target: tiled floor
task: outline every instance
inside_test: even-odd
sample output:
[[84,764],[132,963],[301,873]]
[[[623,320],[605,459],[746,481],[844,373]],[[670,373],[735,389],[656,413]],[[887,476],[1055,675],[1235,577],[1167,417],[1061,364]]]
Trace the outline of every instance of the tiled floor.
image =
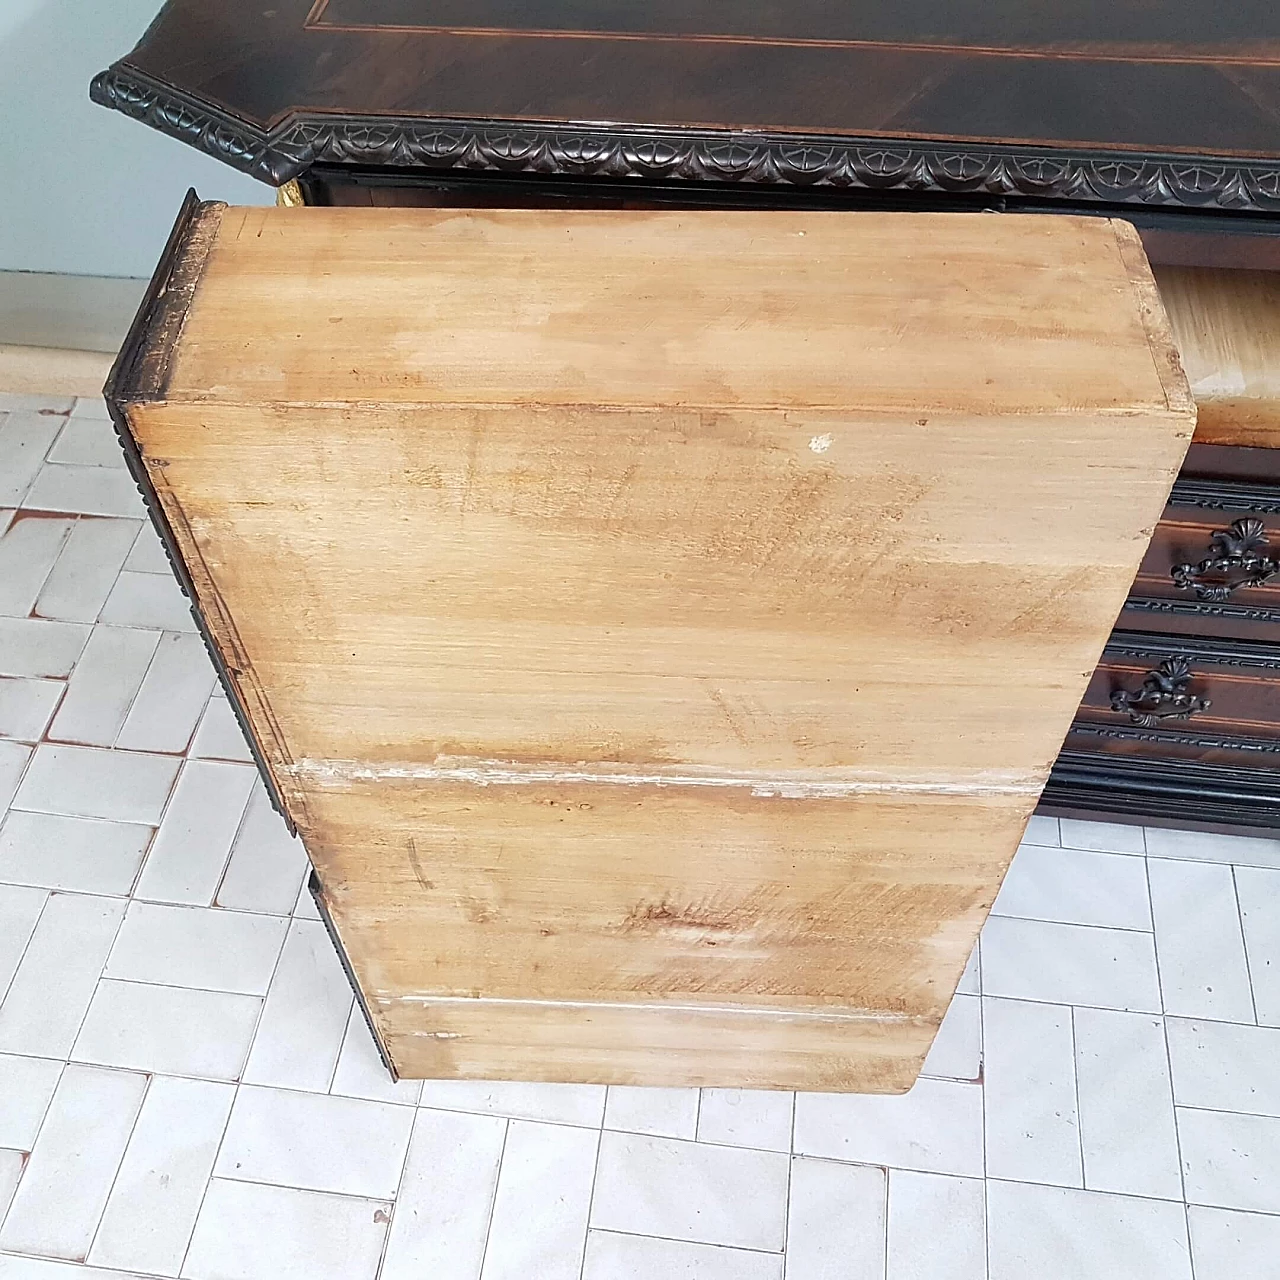
[[227,1280],[795,1280],[1262,1280],[1280,1276],[1280,842],[1035,819],[920,1084],[904,1098],[387,1081],[303,884],[306,860],[272,813],[97,405],[0,398],[0,501],[0,632],[0,964],[0,1280],[99,1280],[130,1275]]

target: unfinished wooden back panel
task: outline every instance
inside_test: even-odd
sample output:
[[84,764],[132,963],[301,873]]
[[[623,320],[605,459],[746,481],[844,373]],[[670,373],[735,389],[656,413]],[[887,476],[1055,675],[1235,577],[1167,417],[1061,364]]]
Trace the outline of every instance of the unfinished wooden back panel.
[[1126,224],[1098,219],[875,213],[245,209],[206,204],[188,211],[111,391],[272,783],[314,860],[324,903],[385,1050],[401,1076],[899,1091],[913,1083],[1142,555],[1194,427],[1194,411],[1138,239]]

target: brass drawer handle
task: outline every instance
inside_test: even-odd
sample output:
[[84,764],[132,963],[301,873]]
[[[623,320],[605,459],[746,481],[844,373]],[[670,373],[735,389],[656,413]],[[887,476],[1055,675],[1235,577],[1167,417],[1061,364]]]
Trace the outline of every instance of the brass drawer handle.
[[1209,710],[1211,699],[1193,696],[1187,689],[1192,675],[1189,658],[1179,656],[1163,659],[1158,667],[1146,673],[1139,691],[1116,690],[1111,693],[1110,704],[1112,711],[1128,713],[1133,723],[1153,728],[1163,721],[1185,720],[1197,713]]
[[1171,575],[1176,587],[1193,589],[1198,599],[1209,601],[1225,601],[1236,589],[1263,586],[1280,572],[1280,561],[1262,553],[1269,545],[1263,521],[1255,518],[1235,520],[1229,530],[1217,530],[1210,539],[1210,556],[1196,564],[1180,564],[1172,567]]

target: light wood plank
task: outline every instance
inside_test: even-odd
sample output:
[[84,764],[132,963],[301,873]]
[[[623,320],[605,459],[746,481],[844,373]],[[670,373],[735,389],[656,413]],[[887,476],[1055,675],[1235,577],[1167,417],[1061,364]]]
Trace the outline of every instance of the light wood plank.
[[204,212],[153,333],[146,385],[123,397],[130,425],[276,783],[317,867],[326,900],[391,1059],[407,1075],[900,1091],[912,1083],[1134,574],[1191,434],[1195,417],[1151,275],[1131,227],[1098,219],[766,213],[665,214],[259,209]]

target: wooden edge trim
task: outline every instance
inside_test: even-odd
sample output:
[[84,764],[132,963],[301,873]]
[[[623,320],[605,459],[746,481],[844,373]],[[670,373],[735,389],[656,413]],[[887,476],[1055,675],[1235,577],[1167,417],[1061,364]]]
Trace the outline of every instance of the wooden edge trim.
[[309,871],[307,887],[333,946],[338,956],[381,1060],[395,1082],[399,1080],[398,1072],[390,1057],[350,961],[329,908],[320,879],[314,868]]
[[206,260],[227,205],[222,202],[203,202],[191,188],[186,195],[163,252],[103,391],[108,401],[133,402],[162,399],[167,391],[174,351],[205,266]]
[[[128,467],[181,590],[189,601],[191,614],[274,807],[283,818],[291,835],[298,833],[258,743],[239,690],[215,642],[176,537],[130,426],[127,405],[161,399],[168,376],[170,357],[203,268],[225,205],[219,202],[201,202],[193,188],[185,198],[156,269],[102,392]],[[159,352],[151,350],[153,341],[163,344]]]
[[1168,316],[1137,229],[1125,219],[1109,218],[1108,222],[1114,236],[1119,254],[1136,300],[1153,362],[1170,412],[1188,417],[1193,428],[1197,411]]

